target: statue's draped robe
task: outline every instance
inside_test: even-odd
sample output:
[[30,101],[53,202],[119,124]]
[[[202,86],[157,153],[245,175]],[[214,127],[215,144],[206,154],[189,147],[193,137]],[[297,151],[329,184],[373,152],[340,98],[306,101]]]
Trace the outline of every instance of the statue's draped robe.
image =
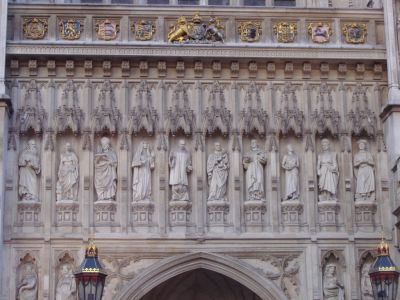
[[21,154],[19,160],[19,194],[22,200],[31,200],[38,201],[39,197],[38,192],[38,180],[37,176],[40,172],[40,165],[39,158],[37,154],[29,150],[24,150]]
[[117,157],[115,152],[111,148],[109,150],[95,155],[95,186],[98,197],[98,200],[113,200],[115,199],[117,183],[117,173],[116,169],[117,163]]
[[288,154],[283,157],[282,165],[285,170],[285,200],[292,200],[298,198],[299,192],[299,169],[298,171],[299,164],[299,160],[297,155],[295,154]]
[[37,295],[38,289],[37,282],[37,278],[36,274],[27,274],[22,280],[20,284],[20,288],[18,289],[19,293],[18,292],[19,298],[17,299],[22,300],[37,300]]
[[60,164],[58,173],[57,192],[58,196],[57,200],[77,200],[77,196],[79,172],[79,164],[78,159],[75,153],[71,152],[66,152],[61,155],[60,160]]
[[189,165],[191,167],[191,161],[189,153],[184,150],[180,150],[182,151],[171,152],[170,157],[170,161],[171,165],[169,183],[172,187],[172,200],[185,200],[185,201],[189,200],[188,189],[187,190],[188,184],[188,178],[187,174]]
[[246,158],[248,158],[250,162],[247,167],[246,175],[246,179],[247,191],[249,195],[249,200],[261,200],[263,196],[264,192],[264,182],[263,165],[266,161],[266,157],[262,150],[252,150],[246,154]]
[[154,163],[152,157],[147,153],[141,153],[137,158],[136,156],[132,162],[133,172],[133,200],[136,201],[151,200],[151,169]]
[[357,175],[356,194],[364,194],[368,195],[375,191],[375,179],[373,166],[374,164],[372,156],[368,151],[359,151],[354,157],[354,166],[358,168]]
[[338,167],[336,159],[336,154],[333,152],[325,152],[318,155],[318,165],[319,185],[319,189],[323,192],[327,192],[332,195],[336,195],[337,191],[338,177]]
[[76,288],[76,284],[75,279],[73,274],[71,273],[72,274],[67,274],[61,277],[58,282],[57,284],[56,293],[56,300],[76,300],[76,294],[75,296]]
[[344,292],[342,288],[338,285],[337,278],[334,276],[329,276],[329,278],[324,278],[323,288],[323,292],[326,300],[344,300]]
[[229,166],[229,161],[228,156],[226,152],[216,152],[210,155],[207,162],[207,172],[209,179],[209,194],[208,201],[226,201],[227,183],[228,174]]

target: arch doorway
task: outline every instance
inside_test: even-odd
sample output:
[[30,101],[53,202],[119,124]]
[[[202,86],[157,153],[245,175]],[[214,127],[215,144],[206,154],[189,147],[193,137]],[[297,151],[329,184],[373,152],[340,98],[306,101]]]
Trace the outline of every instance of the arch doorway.
[[[136,277],[122,288],[120,292],[113,300],[151,300],[155,299],[160,300],[208,300],[221,299],[234,300],[238,299],[253,300],[287,300],[286,295],[272,282],[255,269],[239,259],[230,256],[206,252],[196,252],[177,255],[163,259],[140,271]],[[221,289],[224,291],[229,288],[242,292],[250,298],[239,298],[215,297],[216,294],[221,293]],[[175,285],[175,287],[181,289],[180,294],[187,297],[181,298],[165,298],[164,294],[160,294],[160,290],[170,289],[170,285]],[[189,285],[199,290],[196,297],[204,297],[202,298],[194,298],[187,296]],[[187,283],[183,286],[180,280],[184,280]],[[216,288],[215,281],[220,282]],[[207,289],[207,291],[203,291],[198,289]],[[174,295],[172,290],[169,295]],[[214,282],[210,287],[210,282]],[[209,290],[214,287],[214,291]],[[204,286],[208,283],[207,287]]]
[[263,300],[252,291],[238,282],[228,277],[212,271],[204,269],[197,269],[180,274],[164,282],[145,295],[141,300],[195,300]]

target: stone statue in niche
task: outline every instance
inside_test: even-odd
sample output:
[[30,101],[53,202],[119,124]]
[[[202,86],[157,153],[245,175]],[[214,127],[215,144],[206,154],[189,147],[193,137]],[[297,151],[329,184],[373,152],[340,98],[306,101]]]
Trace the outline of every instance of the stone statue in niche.
[[251,140],[251,147],[250,151],[246,153],[243,159],[243,165],[246,172],[246,187],[248,195],[247,201],[259,201],[264,200],[264,173],[263,168],[267,161],[266,153],[262,150],[259,147],[256,140]]
[[284,201],[295,200],[299,200],[299,156],[295,153],[293,148],[291,144],[287,144],[287,154],[284,155],[282,162],[282,168],[285,169],[285,194]]
[[319,197],[319,201],[337,201],[337,189],[339,173],[336,155],[336,153],[330,150],[330,141],[324,138],[321,142],[322,148],[322,152],[318,155],[317,170],[317,174],[319,178],[318,184],[320,193]]
[[169,183],[172,188],[172,194],[171,201],[189,201],[188,182],[188,174],[193,170],[190,153],[187,151],[184,140],[179,140],[179,147],[177,151],[171,151],[169,157],[170,174]]
[[361,271],[361,300],[374,300],[372,287],[370,278],[369,273],[372,264],[373,263],[368,261],[363,264]]
[[363,200],[371,201],[375,201],[375,183],[374,166],[374,162],[371,153],[367,149],[367,144],[366,140],[359,140],[358,143],[359,152],[356,153],[354,157],[354,165],[356,176],[356,188],[355,197],[356,201]]
[[23,150],[19,158],[19,186],[18,188],[20,200],[27,201],[39,201],[38,186],[38,175],[41,172],[39,156],[37,149],[35,140],[29,140],[28,145],[25,150]]
[[97,201],[106,201],[115,200],[116,193],[117,187],[117,156],[115,152],[111,147],[110,140],[106,137],[102,137],[100,144],[100,149],[96,155],[95,153],[95,163],[94,161],[95,168],[94,181],[97,194]]
[[337,277],[337,266],[333,263],[328,263],[325,267],[325,269],[323,279],[323,290],[324,300],[344,300],[344,287],[342,283],[340,283]]
[[76,300],[76,291],[77,291],[75,278],[73,273],[72,266],[66,263],[61,266],[60,271],[59,277],[56,288],[56,300]]
[[155,166],[155,157],[154,153],[151,149],[148,142],[141,142],[133,158],[132,164],[133,172],[133,201],[151,201],[151,172]]
[[215,149],[214,153],[209,155],[207,162],[207,172],[209,187],[209,194],[208,201],[227,201],[227,183],[229,168],[229,160],[227,152],[222,148],[220,143],[216,141],[215,145]]
[[17,300],[38,300],[38,279],[35,267],[32,263],[28,263],[21,266],[19,274],[19,281],[17,285]]
[[56,191],[57,195],[57,201],[76,201],[77,199],[78,188],[79,174],[79,161],[77,155],[73,152],[72,147],[70,143],[65,143],[65,150],[60,156],[60,161],[58,173],[58,178]]

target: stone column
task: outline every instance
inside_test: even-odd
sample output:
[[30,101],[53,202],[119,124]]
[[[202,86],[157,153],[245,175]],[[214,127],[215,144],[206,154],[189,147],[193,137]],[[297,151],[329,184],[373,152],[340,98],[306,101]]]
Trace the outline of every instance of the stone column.
[[[0,121],[0,194],[0,269],[4,270],[3,264],[6,260],[5,251],[5,247],[3,247],[3,215],[5,192],[5,178],[6,164],[7,160],[5,156],[7,150],[8,132],[8,126],[10,114],[12,111],[12,105],[9,96],[6,95],[5,82],[6,45],[7,23],[7,11],[8,1],[2,0],[4,1],[0,1]],[[0,283],[0,299],[10,299],[7,295],[8,291],[6,284],[8,280],[8,276],[4,274],[1,278]]]

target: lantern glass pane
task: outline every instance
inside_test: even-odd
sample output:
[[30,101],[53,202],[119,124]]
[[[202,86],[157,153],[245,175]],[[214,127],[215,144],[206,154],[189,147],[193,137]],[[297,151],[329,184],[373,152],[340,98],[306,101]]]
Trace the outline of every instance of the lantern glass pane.
[[85,300],[85,290],[84,285],[82,281],[79,281],[78,288],[78,293],[79,299],[81,299]]
[[98,278],[97,287],[97,292],[96,290],[97,296],[97,298],[95,299],[99,300],[101,299],[103,291],[103,287],[104,281],[102,279],[104,278]]

